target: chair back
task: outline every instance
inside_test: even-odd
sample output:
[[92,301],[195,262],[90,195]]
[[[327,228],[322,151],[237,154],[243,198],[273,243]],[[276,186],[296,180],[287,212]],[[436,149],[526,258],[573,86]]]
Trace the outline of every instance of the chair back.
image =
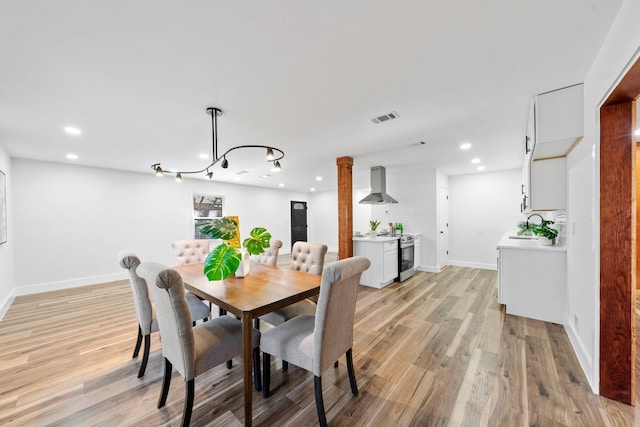
[[338,261],[327,265],[323,272],[316,312],[313,341],[313,375],[320,376],[327,369],[342,355],[353,346],[353,331],[357,294],[362,272],[369,268],[370,262],[367,257],[357,256]]
[[197,240],[180,240],[173,242],[172,247],[175,255],[178,261],[178,265],[183,265],[187,264],[200,263],[204,262],[210,251],[209,240],[203,239]]
[[138,323],[140,327],[142,335],[147,335],[151,333],[151,326],[153,318],[153,312],[152,305],[150,300],[146,283],[135,271],[141,262],[138,256],[134,253],[130,251],[123,251],[118,254],[118,260],[121,267],[128,270],[130,283],[132,290]]
[[278,258],[279,250],[282,246],[282,241],[273,239],[270,242],[270,247],[266,249],[263,253],[255,256],[254,259],[258,263],[272,266],[276,266]]
[[299,241],[294,243],[291,255],[291,269],[305,272],[310,274],[321,275],[324,267],[324,260],[328,247],[324,244]]
[[195,340],[193,332],[191,315],[185,295],[184,285],[180,274],[175,270],[154,262],[142,262],[137,269],[138,275],[145,280],[153,299],[162,342],[163,355],[176,369],[183,377],[186,382],[195,377]]

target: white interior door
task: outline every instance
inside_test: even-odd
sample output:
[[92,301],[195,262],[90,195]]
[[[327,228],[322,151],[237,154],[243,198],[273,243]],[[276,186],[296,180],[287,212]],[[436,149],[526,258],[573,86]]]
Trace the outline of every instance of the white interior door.
[[438,196],[438,267],[442,268],[444,266],[448,264],[449,234],[449,197],[448,188],[444,187],[439,187]]

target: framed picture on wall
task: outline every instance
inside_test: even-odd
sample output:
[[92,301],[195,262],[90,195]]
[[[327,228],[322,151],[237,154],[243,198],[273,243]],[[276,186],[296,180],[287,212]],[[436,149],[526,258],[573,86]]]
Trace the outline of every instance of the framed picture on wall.
[[0,244],[4,244],[7,240],[7,219],[6,196],[6,177],[4,172],[0,171]]
[[223,206],[224,200],[222,196],[199,194],[193,194],[192,200],[193,204],[194,236],[195,239],[208,239],[209,237],[200,232],[200,227],[205,223],[213,219],[223,217]]

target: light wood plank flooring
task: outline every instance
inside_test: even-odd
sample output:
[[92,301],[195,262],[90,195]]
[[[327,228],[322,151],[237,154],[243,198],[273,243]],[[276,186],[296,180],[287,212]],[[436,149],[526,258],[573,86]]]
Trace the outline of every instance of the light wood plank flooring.
[[[451,267],[438,274],[418,273],[406,282],[378,290],[362,287],[359,292],[355,329],[354,360],[360,396],[351,396],[344,359],[338,368],[327,371],[323,379],[325,403],[330,426],[631,426],[640,418],[634,408],[591,394],[562,326],[506,315],[496,300],[496,271]],[[52,426],[152,426],[179,425],[183,404],[184,384],[176,372],[165,409],[156,409],[161,380],[161,346],[157,333],[153,336],[151,357],[144,378],[136,378],[139,360],[131,358],[137,329],[129,282],[118,282],[18,297],[0,322],[0,425]],[[272,369],[272,396],[266,400],[254,393],[254,426],[316,426],[312,375],[291,365],[287,373],[280,372],[281,361],[275,360]],[[197,378],[192,426],[242,426],[243,412],[241,360],[236,359],[230,371],[223,365]]]

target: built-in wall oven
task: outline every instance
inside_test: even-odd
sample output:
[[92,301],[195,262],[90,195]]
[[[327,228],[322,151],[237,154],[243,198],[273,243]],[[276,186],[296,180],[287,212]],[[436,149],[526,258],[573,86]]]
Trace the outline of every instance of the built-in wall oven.
[[414,250],[415,241],[414,236],[408,235],[401,235],[398,256],[398,267],[399,269],[398,280],[402,282],[412,276],[415,271],[414,264],[415,266],[415,255]]

